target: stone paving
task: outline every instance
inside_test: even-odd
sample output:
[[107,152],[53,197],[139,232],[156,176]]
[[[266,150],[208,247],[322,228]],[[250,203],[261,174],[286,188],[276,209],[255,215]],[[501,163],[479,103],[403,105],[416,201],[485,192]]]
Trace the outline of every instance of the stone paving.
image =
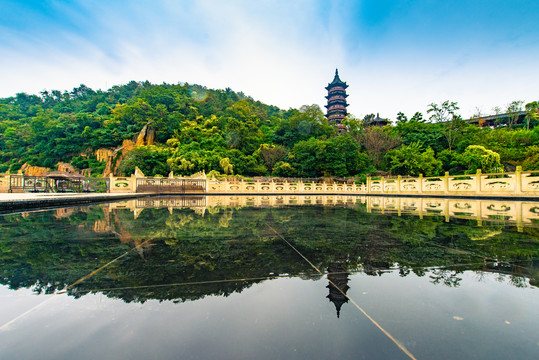
[[148,196],[148,194],[132,193],[113,194],[109,193],[0,193],[0,211],[8,211],[35,208],[41,208],[63,206],[120,200]]

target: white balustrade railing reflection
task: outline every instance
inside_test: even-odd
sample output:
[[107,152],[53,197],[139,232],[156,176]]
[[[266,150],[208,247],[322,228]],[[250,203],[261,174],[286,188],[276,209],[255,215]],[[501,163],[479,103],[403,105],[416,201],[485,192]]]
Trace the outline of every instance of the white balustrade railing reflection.
[[208,195],[204,196],[172,197],[155,197],[135,199],[108,205],[110,209],[130,209],[137,217],[144,208],[166,208],[170,211],[182,208],[190,208],[203,215],[206,208],[221,207],[266,207],[303,206],[307,205],[355,208],[359,207],[370,213],[377,213],[391,215],[413,215],[421,218],[431,216],[443,217],[446,222],[452,219],[461,219],[474,220],[480,225],[484,222],[496,222],[508,225],[515,225],[520,232],[524,227],[539,227],[539,203],[531,201],[514,201],[506,200],[429,198],[335,195],[235,195],[215,196]]

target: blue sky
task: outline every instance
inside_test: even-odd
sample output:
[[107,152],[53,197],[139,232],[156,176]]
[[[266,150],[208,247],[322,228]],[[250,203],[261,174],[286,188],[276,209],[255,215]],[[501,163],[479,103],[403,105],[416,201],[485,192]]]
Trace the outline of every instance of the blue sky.
[[131,80],[174,83],[183,82],[196,83],[213,88],[231,88],[245,93],[258,100],[284,108],[313,104],[324,105],[325,88],[338,66],[341,79],[349,84],[349,111],[357,116],[380,112],[380,116],[394,119],[399,110],[410,116],[417,111],[425,112],[429,103],[449,100],[458,102],[463,116],[470,116],[478,110],[488,114],[494,106],[504,107],[513,100],[539,101],[539,1],[370,0],[366,1],[265,0],[207,1],[160,0],[26,1],[0,0],[0,97],[11,96],[18,92],[37,93],[45,89],[69,90],[83,83],[95,89],[105,89]]

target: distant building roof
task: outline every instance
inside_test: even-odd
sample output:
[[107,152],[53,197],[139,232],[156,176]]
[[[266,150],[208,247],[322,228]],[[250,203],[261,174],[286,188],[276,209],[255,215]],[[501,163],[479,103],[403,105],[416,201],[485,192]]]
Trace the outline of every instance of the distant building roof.
[[369,119],[366,122],[365,120],[365,125],[370,126],[384,126],[388,124],[390,122],[386,119],[384,119],[379,117],[379,113],[377,113],[376,117]]
[[[503,114],[487,115],[488,116],[473,117],[465,121],[469,123],[474,124],[479,124],[483,126],[495,126],[499,124],[505,119],[507,119],[512,115],[508,113],[501,113]],[[528,113],[525,111],[519,111],[518,114],[517,123],[522,122],[525,117]]]

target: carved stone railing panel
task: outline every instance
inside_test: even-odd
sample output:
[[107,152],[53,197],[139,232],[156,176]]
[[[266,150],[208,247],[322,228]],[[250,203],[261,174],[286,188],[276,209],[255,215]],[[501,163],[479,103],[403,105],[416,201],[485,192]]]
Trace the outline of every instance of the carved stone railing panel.
[[524,172],[522,173],[521,174],[521,191],[524,193],[535,192],[539,193],[539,172]]
[[419,180],[417,179],[402,179],[400,183],[400,192],[403,193],[408,193],[417,192],[420,190],[419,187]]
[[481,191],[504,192],[515,192],[516,188],[516,177],[513,173],[513,175],[505,175],[501,176],[497,175],[492,176],[492,175],[483,175],[479,178],[481,178]]
[[427,178],[422,180],[422,190],[425,192],[445,192],[446,190],[445,182],[441,179],[435,178]]
[[466,176],[468,177],[453,177],[449,178],[449,192],[473,192],[477,191],[477,185],[475,179],[470,176]]

